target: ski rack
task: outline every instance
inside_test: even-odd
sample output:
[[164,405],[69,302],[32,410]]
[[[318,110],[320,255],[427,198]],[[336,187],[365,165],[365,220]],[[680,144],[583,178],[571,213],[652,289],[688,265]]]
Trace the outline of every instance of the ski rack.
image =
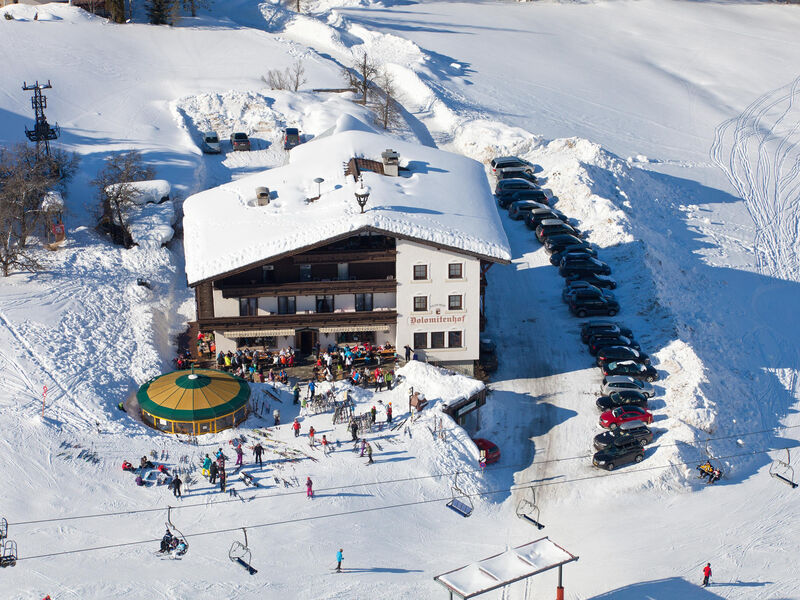
[[252,558],[251,550],[249,549],[246,528],[242,528],[244,536],[244,542],[243,544],[237,540],[234,541],[230,547],[228,555],[230,560],[237,563],[247,570],[250,575],[256,574],[257,570],[251,566]]
[[[458,470],[455,475],[454,481],[451,487],[452,499],[448,502],[446,506],[457,513],[466,518],[470,516],[474,510],[474,506],[469,496],[465,494],[457,485],[457,480],[459,473]],[[457,498],[457,494],[461,497],[465,498],[467,502],[463,502]]]
[[168,516],[166,524],[166,528],[176,531],[179,535],[179,539],[183,541],[186,547],[186,548],[182,555],[188,554],[189,545],[187,540],[183,533],[172,523],[171,518],[171,509],[172,507],[168,505]]
[[[535,493],[535,488],[531,487],[532,501],[522,497],[516,508],[516,513],[518,517],[529,522],[540,530],[545,527],[540,520],[540,510],[536,502]],[[526,504],[529,508],[525,510]]]
[[791,464],[790,448],[786,447],[787,459],[785,462],[779,459],[775,459],[770,466],[769,471],[770,475],[788,485],[793,489],[797,489],[799,485],[795,480],[795,474],[794,469]]

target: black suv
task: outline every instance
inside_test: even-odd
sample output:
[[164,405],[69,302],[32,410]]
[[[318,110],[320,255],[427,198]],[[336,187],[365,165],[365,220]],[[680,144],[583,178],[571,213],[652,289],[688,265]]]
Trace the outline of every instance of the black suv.
[[616,289],[617,283],[614,279],[608,276],[594,273],[585,273],[581,274],[577,273],[571,275],[566,278],[568,281],[579,280],[585,281],[597,287],[608,289]]
[[536,230],[539,225],[545,220],[558,219],[565,222],[567,221],[566,215],[552,208],[534,209],[525,214],[524,219],[525,224],[529,229]]
[[545,250],[550,254],[560,251],[569,246],[576,245],[582,243],[584,240],[577,235],[567,234],[555,234],[548,237],[544,244]]
[[523,190],[536,189],[536,184],[533,183],[525,179],[517,178],[513,178],[509,179],[504,179],[497,182],[495,190],[495,195],[497,196],[498,202],[502,207],[507,207],[514,193]]
[[631,338],[614,333],[607,334],[604,332],[591,337],[587,345],[591,355],[596,355],[602,349],[611,346],[624,346],[638,350],[640,349],[639,343]]
[[617,392],[614,392],[607,396],[600,396],[596,401],[597,408],[603,411],[608,410],[622,406],[635,406],[647,409],[648,398],[643,394],[634,390],[621,390]]
[[633,462],[638,463],[644,459],[644,451],[641,445],[635,440],[630,440],[620,444],[610,445],[594,454],[593,459],[593,465],[610,471],[619,466]]
[[649,355],[633,348],[625,346],[607,346],[598,351],[596,362],[597,366],[602,368],[609,363],[623,361],[631,361],[647,365],[651,363]]
[[559,266],[563,258],[572,257],[597,257],[597,251],[587,242],[585,246],[570,246],[560,251],[553,253],[550,257],[550,263],[555,266]]
[[623,445],[630,441],[635,441],[641,446],[645,446],[653,441],[653,431],[640,421],[630,421],[621,424],[618,428],[601,433],[595,436],[594,441],[594,447],[598,450],[603,450],[612,445]]
[[593,320],[583,324],[582,323],[581,336],[582,343],[588,343],[591,337],[601,334],[615,334],[624,336],[629,338],[633,338],[632,330],[612,321],[598,320]]
[[536,236],[540,243],[544,243],[547,238],[552,235],[567,234],[576,236],[580,236],[580,231],[567,223],[559,219],[545,219],[536,227]]
[[601,368],[604,376],[622,375],[645,381],[652,382],[659,379],[658,371],[652,365],[644,365],[635,361],[625,360],[627,361],[609,362]]
[[577,288],[565,289],[562,293],[562,299],[565,303],[569,304],[573,302],[578,302],[589,299],[602,298],[614,300],[616,299],[612,292],[590,286]]
[[569,304],[570,311],[575,315],[582,318],[589,315],[602,315],[613,316],[617,314],[620,308],[618,303],[614,298],[601,297],[599,298],[590,298],[572,299]]
[[562,277],[566,277],[572,274],[583,274],[596,273],[606,275],[612,273],[609,265],[593,257],[574,257],[576,258],[562,260],[559,267],[559,273]]
[[546,192],[540,189],[523,189],[515,192],[511,195],[510,202],[525,200],[532,200],[540,203],[549,207],[551,200]]

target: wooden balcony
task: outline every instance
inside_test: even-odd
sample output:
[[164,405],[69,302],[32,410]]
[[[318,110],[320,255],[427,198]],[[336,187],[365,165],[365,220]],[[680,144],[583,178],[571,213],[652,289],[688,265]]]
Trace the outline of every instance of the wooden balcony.
[[358,293],[396,293],[397,284],[395,279],[364,279],[362,280],[345,280],[311,281],[271,284],[260,283],[248,285],[239,284],[220,286],[224,298],[260,297],[279,296],[304,296]]
[[372,262],[395,262],[397,251],[393,249],[360,250],[356,249],[352,250],[330,251],[312,251],[292,257],[294,264],[324,264],[347,263]]
[[377,328],[396,324],[397,318],[396,310],[379,310],[366,312],[303,313],[279,315],[274,314],[261,316],[239,317],[221,317],[198,319],[197,323],[201,331],[255,331],[269,329],[282,330],[311,328],[311,329],[339,327],[345,328],[349,326],[360,327],[373,325]]

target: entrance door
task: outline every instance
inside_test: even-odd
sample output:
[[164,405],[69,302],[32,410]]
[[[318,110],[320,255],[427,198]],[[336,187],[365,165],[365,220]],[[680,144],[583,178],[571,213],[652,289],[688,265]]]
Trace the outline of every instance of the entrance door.
[[296,345],[302,355],[308,355],[312,353],[317,340],[317,331],[311,330],[304,330],[296,333]]

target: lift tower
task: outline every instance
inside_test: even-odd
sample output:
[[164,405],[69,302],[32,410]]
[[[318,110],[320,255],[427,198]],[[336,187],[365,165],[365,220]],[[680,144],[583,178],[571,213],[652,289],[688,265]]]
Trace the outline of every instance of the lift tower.
[[50,147],[49,142],[58,138],[60,132],[57,124],[53,127],[47,122],[44,111],[47,106],[46,97],[42,95],[42,90],[52,88],[50,81],[45,84],[40,84],[37,80],[34,84],[29,86],[25,81],[23,84],[23,91],[33,91],[34,94],[31,102],[35,115],[35,122],[34,129],[31,130],[26,127],[25,132],[29,140],[37,143],[37,152],[40,156],[43,150],[48,157],[50,153]]

